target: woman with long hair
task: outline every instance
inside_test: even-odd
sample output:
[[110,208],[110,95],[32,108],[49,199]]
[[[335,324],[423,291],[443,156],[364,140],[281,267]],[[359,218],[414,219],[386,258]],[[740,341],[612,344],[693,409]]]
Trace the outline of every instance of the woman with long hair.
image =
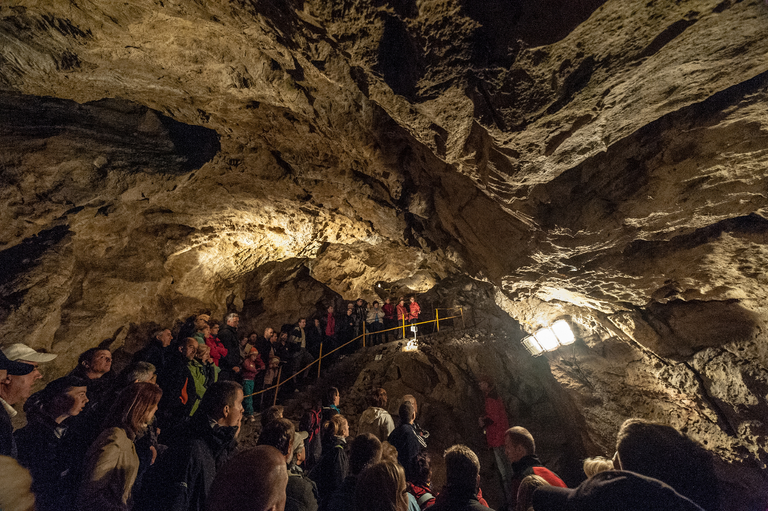
[[356,511],[408,511],[408,499],[406,489],[406,482],[404,470],[399,464],[391,460],[383,460],[364,469],[358,477],[355,493]]
[[163,391],[155,384],[147,382],[138,382],[130,385],[122,391],[113,405],[104,423],[104,429],[88,450],[84,464],[84,471],[76,506],[77,509],[88,509],[92,511],[128,511],[131,493],[139,468],[139,461],[134,444],[135,440],[144,434],[156,411]]
[[349,435],[348,420],[338,414],[323,423],[321,436],[323,445],[321,458],[309,475],[310,479],[316,482],[321,503],[326,500],[336,491],[340,488],[349,470],[348,456],[346,450],[346,439]]

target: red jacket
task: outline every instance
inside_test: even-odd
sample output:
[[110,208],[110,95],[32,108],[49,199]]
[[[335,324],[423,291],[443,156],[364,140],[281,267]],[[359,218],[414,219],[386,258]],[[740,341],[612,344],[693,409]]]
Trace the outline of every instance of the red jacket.
[[485,397],[485,418],[486,438],[487,442],[490,447],[500,447],[505,445],[505,433],[509,427],[506,411],[503,403],[500,398]]
[[258,353],[255,361],[251,360],[250,356],[245,358],[242,365],[243,370],[242,373],[242,378],[245,380],[253,380],[258,372],[265,369],[265,365]]
[[413,301],[415,302],[410,303],[409,310],[409,319],[412,320],[417,320],[419,316],[420,312],[420,307],[417,302]]
[[227,355],[228,351],[217,337],[216,338],[210,335],[205,338],[205,343],[210,349],[210,354],[214,364],[218,367],[220,358]]
[[426,485],[415,484],[411,482],[407,482],[407,491],[415,497],[421,510],[431,506],[435,503],[435,496],[428,484]]
[[382,307],[382,311],[383,310],[385,315],[385,319],[391,320],[395,319],[395,317],[396,309],[394,305],[390,303],[388,304],[385,303]]
[[396,308],[397,312],[397,321],[402,322],[404,318],[405,320],[409,319],[409,315],[407,306],[398,304]]

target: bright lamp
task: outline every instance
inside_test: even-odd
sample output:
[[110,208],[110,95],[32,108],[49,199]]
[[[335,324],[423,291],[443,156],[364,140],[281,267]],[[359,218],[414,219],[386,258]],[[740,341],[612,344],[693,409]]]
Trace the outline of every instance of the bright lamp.
[[566,321],[561,319],[553,323],[551,327],[550,327],[556,336],[559,342],[559,344],[563,346],[572,344],[575,340],[575,337],[570,327]]
[[556,350],[559,346],[558,340],[553,331],[549,328],[542,328],[537,331],[534,335],[536,339],[542,348],[547,351],[552,351]]
[[528,336],[522,340],[522,344],[531,355],[535,357],[541,355],[544,351],[536,340],[534,336]]

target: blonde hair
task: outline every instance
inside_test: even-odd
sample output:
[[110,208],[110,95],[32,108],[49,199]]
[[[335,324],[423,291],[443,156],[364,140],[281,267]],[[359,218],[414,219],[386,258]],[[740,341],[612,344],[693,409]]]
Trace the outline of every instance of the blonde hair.
[[614,464],[612,460],[601,456],[584,459],[583,465],[583,471],[589,479],[598,473],[609,470],[614,470]]
[[31,490],[32,478],[28,470],[24,468],[13,458],[6,456],[0,456],[0,471],[3,475],[0,479],[0,508],[4,511],[35,511],[35,499]]

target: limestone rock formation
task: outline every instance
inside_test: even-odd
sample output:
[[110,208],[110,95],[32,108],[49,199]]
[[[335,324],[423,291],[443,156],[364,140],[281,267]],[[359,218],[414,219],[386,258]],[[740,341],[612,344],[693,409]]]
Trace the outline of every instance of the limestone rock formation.
[[663,419],[684,430],[758,480],[764,477],[768,452],[766,346],[766,137],[764,105],[768,97],[768,6],[760,0],[694,0],[635,2],[596,0],[526,2],[447,0],[233,0],[229,2],[161,0],[11,0],[0,5],[0,219],[0,337],[60,353],[48,375],[69,370],[79,351],[104,341],[130,353],[159,325],[170,325],[197,311],[242,311],[244,328],[261,328],[316,313],[331,301],[421,292],[432,306],[463,305],[473,325],[515,328],[514,340],[563,316],[576,325],[579,340],[568,356],[551,355],[550,366],[591,444],[606,449],[621,420],[634,415]]

